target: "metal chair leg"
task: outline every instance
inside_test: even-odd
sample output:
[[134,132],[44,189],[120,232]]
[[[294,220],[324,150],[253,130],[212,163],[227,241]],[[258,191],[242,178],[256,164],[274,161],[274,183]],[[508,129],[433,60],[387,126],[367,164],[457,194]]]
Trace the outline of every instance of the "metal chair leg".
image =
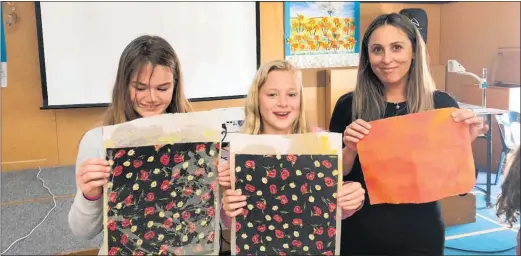
[[504,167],[506,157],[507,153],[506,150],[503,149],[500,155],[500,159],[498,167],[496,174],[495,181],[493,184],[493,185],[497,185],[499,181],[499,178]]

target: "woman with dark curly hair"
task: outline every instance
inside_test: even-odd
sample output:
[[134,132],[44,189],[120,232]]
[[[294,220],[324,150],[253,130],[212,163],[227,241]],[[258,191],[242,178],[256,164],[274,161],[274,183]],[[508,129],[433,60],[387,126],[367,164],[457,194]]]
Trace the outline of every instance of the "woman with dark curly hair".
[[[521,198],[520,194],[521,180],[520,152],[519,146],[515,151],[508,166],[508,172],[506,177],[502,185],[501,190],[502,192],[499,197],[497,203],[497,216],[499,217],[504,216],[506,221],[510,227],[516,222],[521,210]],[[518,232],[517,241],[516,255],[521,255],[520,241],[520,237],[521,231]]]

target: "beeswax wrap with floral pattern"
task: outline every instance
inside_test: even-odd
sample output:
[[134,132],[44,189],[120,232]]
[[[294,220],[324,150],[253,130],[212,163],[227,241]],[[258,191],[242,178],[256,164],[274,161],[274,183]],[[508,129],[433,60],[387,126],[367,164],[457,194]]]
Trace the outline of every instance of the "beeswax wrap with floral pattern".
[[217,167],[220,155],[220,142],[221,122],[210,112],[198,112],[186,114],[170,114],[140,119],[115,126],[105,127],[104,134],[107,157],[112,168],[108,183],[105,188],[104,240],[108,255],[191,255],[218,254],[219,246],[219,198],[217,178]]
[[243,209],[243,214],[236,217],[232,224],[232,255],[258,254],[269,255],[339,255],[341,212],[337,206],[336,195],[342,186],[341,173],[341,145],[342,139],[341,134],[323,132],[294,135],[234,135],[231,139],[231,172],[235,182],[232,188],[241,190],[243,194],[248,196],[247,204]]

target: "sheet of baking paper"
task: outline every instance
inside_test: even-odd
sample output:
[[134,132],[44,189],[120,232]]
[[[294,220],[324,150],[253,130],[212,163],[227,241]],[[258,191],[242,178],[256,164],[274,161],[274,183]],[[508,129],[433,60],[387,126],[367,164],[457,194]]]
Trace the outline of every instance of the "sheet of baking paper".
[[104,127],[103,136],[109,162],[112,168],[108,183],[104,190],[104,241],[107,255],[149,254],[202,255],[217,255],[219,251],[219,232],[220,208],[217,177],[217,165],[220,157],[221,121],[214,111],[177,114],[167,114],[140,119],[117,125]]

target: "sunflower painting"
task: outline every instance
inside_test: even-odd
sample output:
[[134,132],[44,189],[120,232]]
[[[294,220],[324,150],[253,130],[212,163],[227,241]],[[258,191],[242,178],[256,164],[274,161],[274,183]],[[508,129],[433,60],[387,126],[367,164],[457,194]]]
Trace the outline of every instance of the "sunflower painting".
[[358,66],[359,40],[359,13],[360,7],[359,2],[284,2],[284,13],[285,55],[287,60],[291,60],[295,62],[299,68],[321,68],[351,66]]

